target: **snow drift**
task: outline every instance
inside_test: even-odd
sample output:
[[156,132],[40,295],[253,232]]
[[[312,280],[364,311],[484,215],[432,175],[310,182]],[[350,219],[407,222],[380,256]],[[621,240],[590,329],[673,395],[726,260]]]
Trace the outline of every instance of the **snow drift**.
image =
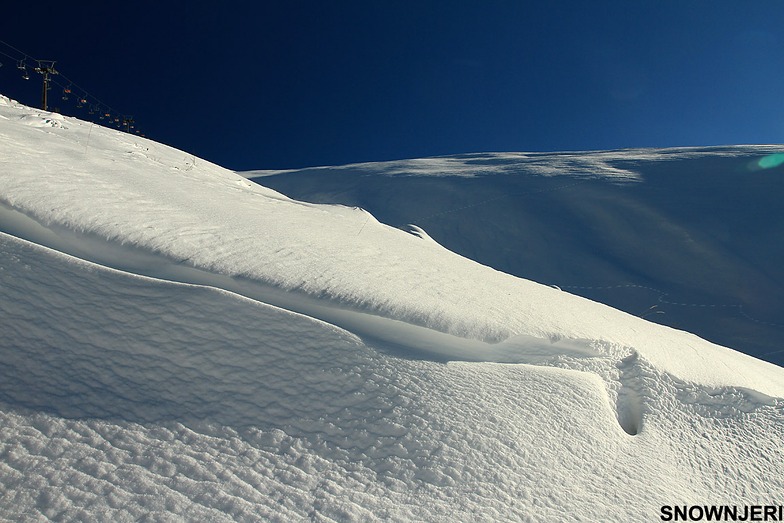
[[781,211],[784,190],[781,146],[739,146],[726,147],[601,151],[570,153],[491,153],[283,171],[256,171],[242,174],[303,201],[362,206],[383,222],[402,228],[411,222],[425,228],[430,236],[449,249],[507,273],[553,285],[661,323],[695,333],[707,339],[784,366],[784,353],[780,341],[784,335],[784,215]]
[[450,252],[419,229],[413,234],[385,225],[360,208],[302,203],[195,157],[151,141],[1,100],[0,105],[0,290],[0,371],[2,516],[8,518],[93,519],[327,520],[452,519],[532,520],[551,519],[627,520],[655,518],[661,505],[687,503],[774,503],[784,491],[778,468],[784,441],[784,369],[562,291],[503,273]]

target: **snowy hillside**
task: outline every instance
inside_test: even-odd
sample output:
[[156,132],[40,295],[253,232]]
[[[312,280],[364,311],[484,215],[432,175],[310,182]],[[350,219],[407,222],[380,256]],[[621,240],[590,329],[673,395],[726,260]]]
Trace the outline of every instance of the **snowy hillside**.
[[784,165],[781,145],[610,151],[571,153],[493,153],[287,171],[243,173],[261,183],[300,200],[361,206],[383,222],[399,227],[412,223],[424,228],[437,242],[456,252],[507,273],[559,287],[563,289],[734,348],[784,366],[784,254]]
[[780,468],[784,439],[784,369],[562,291],[505,274],[448,251],[419,228],[411,233],[386,225],[359,208],[298,202],[189,154],[144,139],[50,113],[43,113],[0,98],[0,490],[0,519],[109,520],[381,521],[388,520],[655,520],[662,504],[773,504],[784,494]]

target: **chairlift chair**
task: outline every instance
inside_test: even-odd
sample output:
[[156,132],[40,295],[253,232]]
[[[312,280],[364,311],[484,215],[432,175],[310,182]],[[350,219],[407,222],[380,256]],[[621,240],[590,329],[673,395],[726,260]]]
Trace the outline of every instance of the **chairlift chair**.
[[19,62],[18,60],[17,68],[22,71],[22,78],[26,80],[29,80],[29,75],[27,71],[26,65],[24,61],[25,60],[20,60]]

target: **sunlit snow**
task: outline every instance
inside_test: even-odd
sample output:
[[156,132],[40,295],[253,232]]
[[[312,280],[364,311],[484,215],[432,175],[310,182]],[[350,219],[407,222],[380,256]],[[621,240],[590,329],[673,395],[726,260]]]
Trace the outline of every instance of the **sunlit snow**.
[[[37,111],[0,97],[0,492],[0,517],[10,519],[99,520],[350,520],[656,520],[662,504],[771,504],[784,493],[780,469],[784,437],[784,369],[563,291],[500,272],[446,250],[423,229],[401,230],[384,224],[360,208],[299,202],[220,167],[158,143],[55,114]],[[575,155],[579,168],[633,183],[634,177]]]
[[284,171],[253,171],[242,174],[297,199],[320,203],[335,203],[364,207],[384,223],[403,228],[412,223],[425,229],[428,235],[448,249],[507,273],[560,288],[682,330],[783,366],[784,319],[784,234],[782,146],[769,145],[547,153],[486,153]]

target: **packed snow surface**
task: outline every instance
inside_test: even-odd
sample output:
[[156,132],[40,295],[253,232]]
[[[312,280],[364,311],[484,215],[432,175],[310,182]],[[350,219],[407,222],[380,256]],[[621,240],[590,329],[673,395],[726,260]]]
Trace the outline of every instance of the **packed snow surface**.
[[784,494],[780,469],[784,438],[784,369],[568,293],[491,269],[445,249],[417,227],[408,232],[382,224],[361,208],[298,202],[206,161],[151,141],[0,99],[0,433],[0,518],[15,519],[96,520],[522,520],[569,519],[626,521],[657,518],[661,505],[693,503],[771,504]]

